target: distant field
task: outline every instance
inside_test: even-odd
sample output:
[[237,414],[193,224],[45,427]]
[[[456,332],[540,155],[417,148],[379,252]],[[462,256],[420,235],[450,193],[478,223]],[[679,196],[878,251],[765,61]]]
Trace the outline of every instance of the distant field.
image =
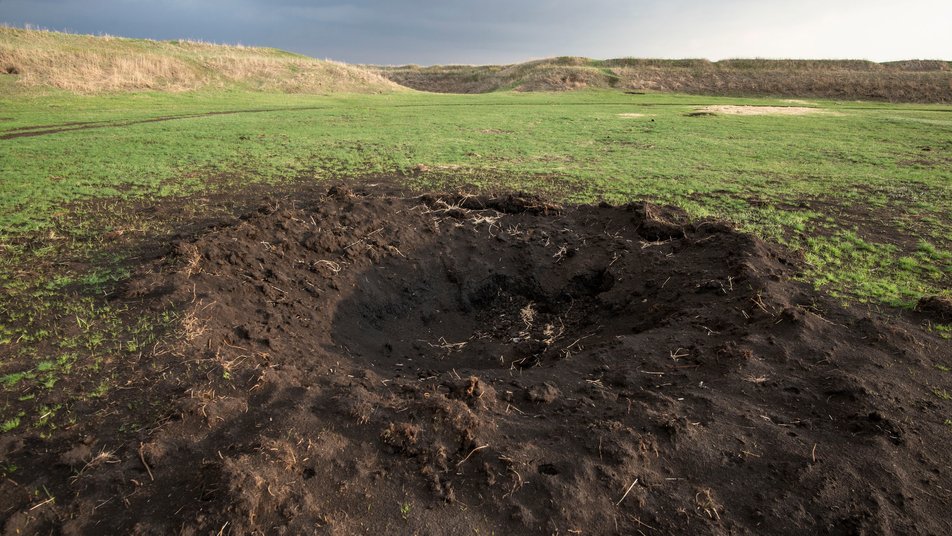
[[510,65],[456,66],[417,66],[373,67],[381,74],[402,85],[424,91],[455,93],[480,93],[504,90],[531,91],[559,91],[591,88],[612,88],[631,91],[668,92],[742,97],[759,96],[779,96],[902,102],[935,102],[952,103],[952,65],[946,61],[904,61],[887,63],[853,60],[774,60],[742,59],[713,62],[705,60],[663,60],[628,58],[601,60],[573,57],[562,57]]
[[[524,190],[542,192],[561,200],[582,202],[648,199],[681,206],[695,216],[726,218],[747,229],[803,252],[810,267],[806,279],[837,294],[865,301],[910,305],[923,295],[947,291],[952,273],[952,111],[949,107],[816,102],[793,104],[780,100],[623,94],[614,90],[566,93],[500,93],[478,96],[420,94],[313,96],[257,93],[144,93],[86,97],[63,94],[35,98],[11,97],[0,99],[0,228],[5,248],[27,258],[38,253],[17,245],[24,234],[72,236],[79,215],[87,230],[136,225],[135,221],[111,222],[115,214],[84,210],[84,201],[105,200],[118,211],[138,199],[189,195],[254,182],[323,181],[385,176],[419,189]],[[697,110],[716,104],[815,107],[811,115],[735,115]]]

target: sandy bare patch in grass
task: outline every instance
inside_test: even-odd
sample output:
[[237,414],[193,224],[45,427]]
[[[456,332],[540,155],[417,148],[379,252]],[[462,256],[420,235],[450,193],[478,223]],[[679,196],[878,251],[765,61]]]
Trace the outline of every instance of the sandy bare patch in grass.
[[792,106],[754,106],[732,105],[714,105],[700,108],[696,111],[729,115],[741,115],[745,116],[762,115],[809,115],[814,114],[837,115],[843,115],[838,113],[817,108]]
[[649,115],[653,115],[654,114],[632,113],[621,113],[616,115],[621,118],[638,118],[645,117]]

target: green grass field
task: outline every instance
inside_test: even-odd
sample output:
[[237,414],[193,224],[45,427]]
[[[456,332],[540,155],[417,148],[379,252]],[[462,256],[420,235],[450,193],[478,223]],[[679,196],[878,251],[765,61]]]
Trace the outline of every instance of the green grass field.
[[77,221],[96,229],[95,220],[111,216],[86,209],[82,202],[97,199],[116,201],[184,195],[251,182],[323,181],[390,175],[412,187],[537,191],[566,201],[589,202],[604,199],[615,203],[645,198],[682,207],[694,216],[727,218],[745,229],[802,251],[809,266],[808,281],[853,300],[909,306],[922,295],[948,292],[952,261],[952,108],[939,106],[817,102],[828,113],[799,116],[688,116],[700,106],[711,104],[791,105],[779,100],[662,95],[629,95],[609,90],[568,93],[499,93],[473,96],[422,94],[312,96],[240,92],[196,93],[145,93],[86,96],[59,94],[0,97],[0,232],[7,251],[16,248],[17,236],[55,231],[66,235]]

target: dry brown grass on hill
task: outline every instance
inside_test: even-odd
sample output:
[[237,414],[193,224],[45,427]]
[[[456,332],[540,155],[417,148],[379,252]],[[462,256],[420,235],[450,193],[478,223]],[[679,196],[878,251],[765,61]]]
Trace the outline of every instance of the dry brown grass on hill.
[[398,83],[419,90],[438,92],[477,93],[509,89],[521,91],[551,91],[610,87],[634,91],[654,91],[736,96],[770,96],[952,103],[952,67],[949,62],[913,60],[880,64],[861,60],[727,60],[716,62],[701,59],[661,60],[627,58],[601,61],[574,57],[563,57],[506,66],[490,66],[378,67],[378,72]]
[[815,69],[793,70],[735,70],[731,69],[683,70],[616,68],[612,70],[620,79],[619,87],[629,90],[637,90],[742,96],[780,96],[908,102],[952,102],[952,72],[944,71],[925,72],[892,70],[823,70]]
[[32,88],[49,87],[81,93],[141,90],[182,91],[208,88],[237,88],[254,90],[305,93],[359,92],[363,93],[397,91],[404,89],[374,72],[340,63],[315,59],[268,48],[217,45],[193,41],[158,41],[69,34],[37,30],[0,27],[0,71],[16,73],[18,85]]
[[153,55],[141,55],[127,56],[84,51],[37,50],[0,45],[0,64],[14,68],[19,74],[19,83],[25,86],[48,86],[83,93],[137,89],[162,89],[175,91],[200,87],[201,73],[194,66],[176,58]]
[[148,90],[177,91],[223,88],[297,93],[388,92],[409,89],[447,93],[482,93],[500,90],[533,91],[557,91],[598,88],[736,96],[767,96],[952,103],[952,66],[949,62],[917,60],[881,63],[858,60],[780,60],[738,59],[713,62],[704,59],[664,60],[626,58],[601,61],[578,57],[562,57],[504,66],[361,67],[307,57],[269,48],[218,45],[193,41],[160,41],[71,34],[0,26],[0,76],[14,78],[2,87],[53,88],[81,93]]

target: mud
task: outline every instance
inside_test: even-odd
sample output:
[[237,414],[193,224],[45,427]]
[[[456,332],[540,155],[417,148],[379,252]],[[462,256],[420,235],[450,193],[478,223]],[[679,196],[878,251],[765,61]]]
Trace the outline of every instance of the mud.
[[[676,211],[645,204],[560,207],[530,196],[387,195],[336,188],[309,202],[270,202],[234,223],[177,242],[168,255],[145,264],[114,300],[141,308],[179,307],[185,338],[169,355],[155,357],[155,384],[191,377],[180,389],[167,419],[122,442],[107,433],[109,416],[92,417],[84,435],[44,446],[39,438],[21,437],[0,444],[4,459],[22,468],[0,488],[5,533],[268,534],[804,534],[949,534],[952,491],[950,404],[935,393],[952,388],[952,377],[936,368],[952,366],[949,342],[918,327],[916,313],[890,317],[842,307],[796,281],[798,258],[719,222],[692,222]],[[118,401],[132,404],[146,387],[132,385]]]

